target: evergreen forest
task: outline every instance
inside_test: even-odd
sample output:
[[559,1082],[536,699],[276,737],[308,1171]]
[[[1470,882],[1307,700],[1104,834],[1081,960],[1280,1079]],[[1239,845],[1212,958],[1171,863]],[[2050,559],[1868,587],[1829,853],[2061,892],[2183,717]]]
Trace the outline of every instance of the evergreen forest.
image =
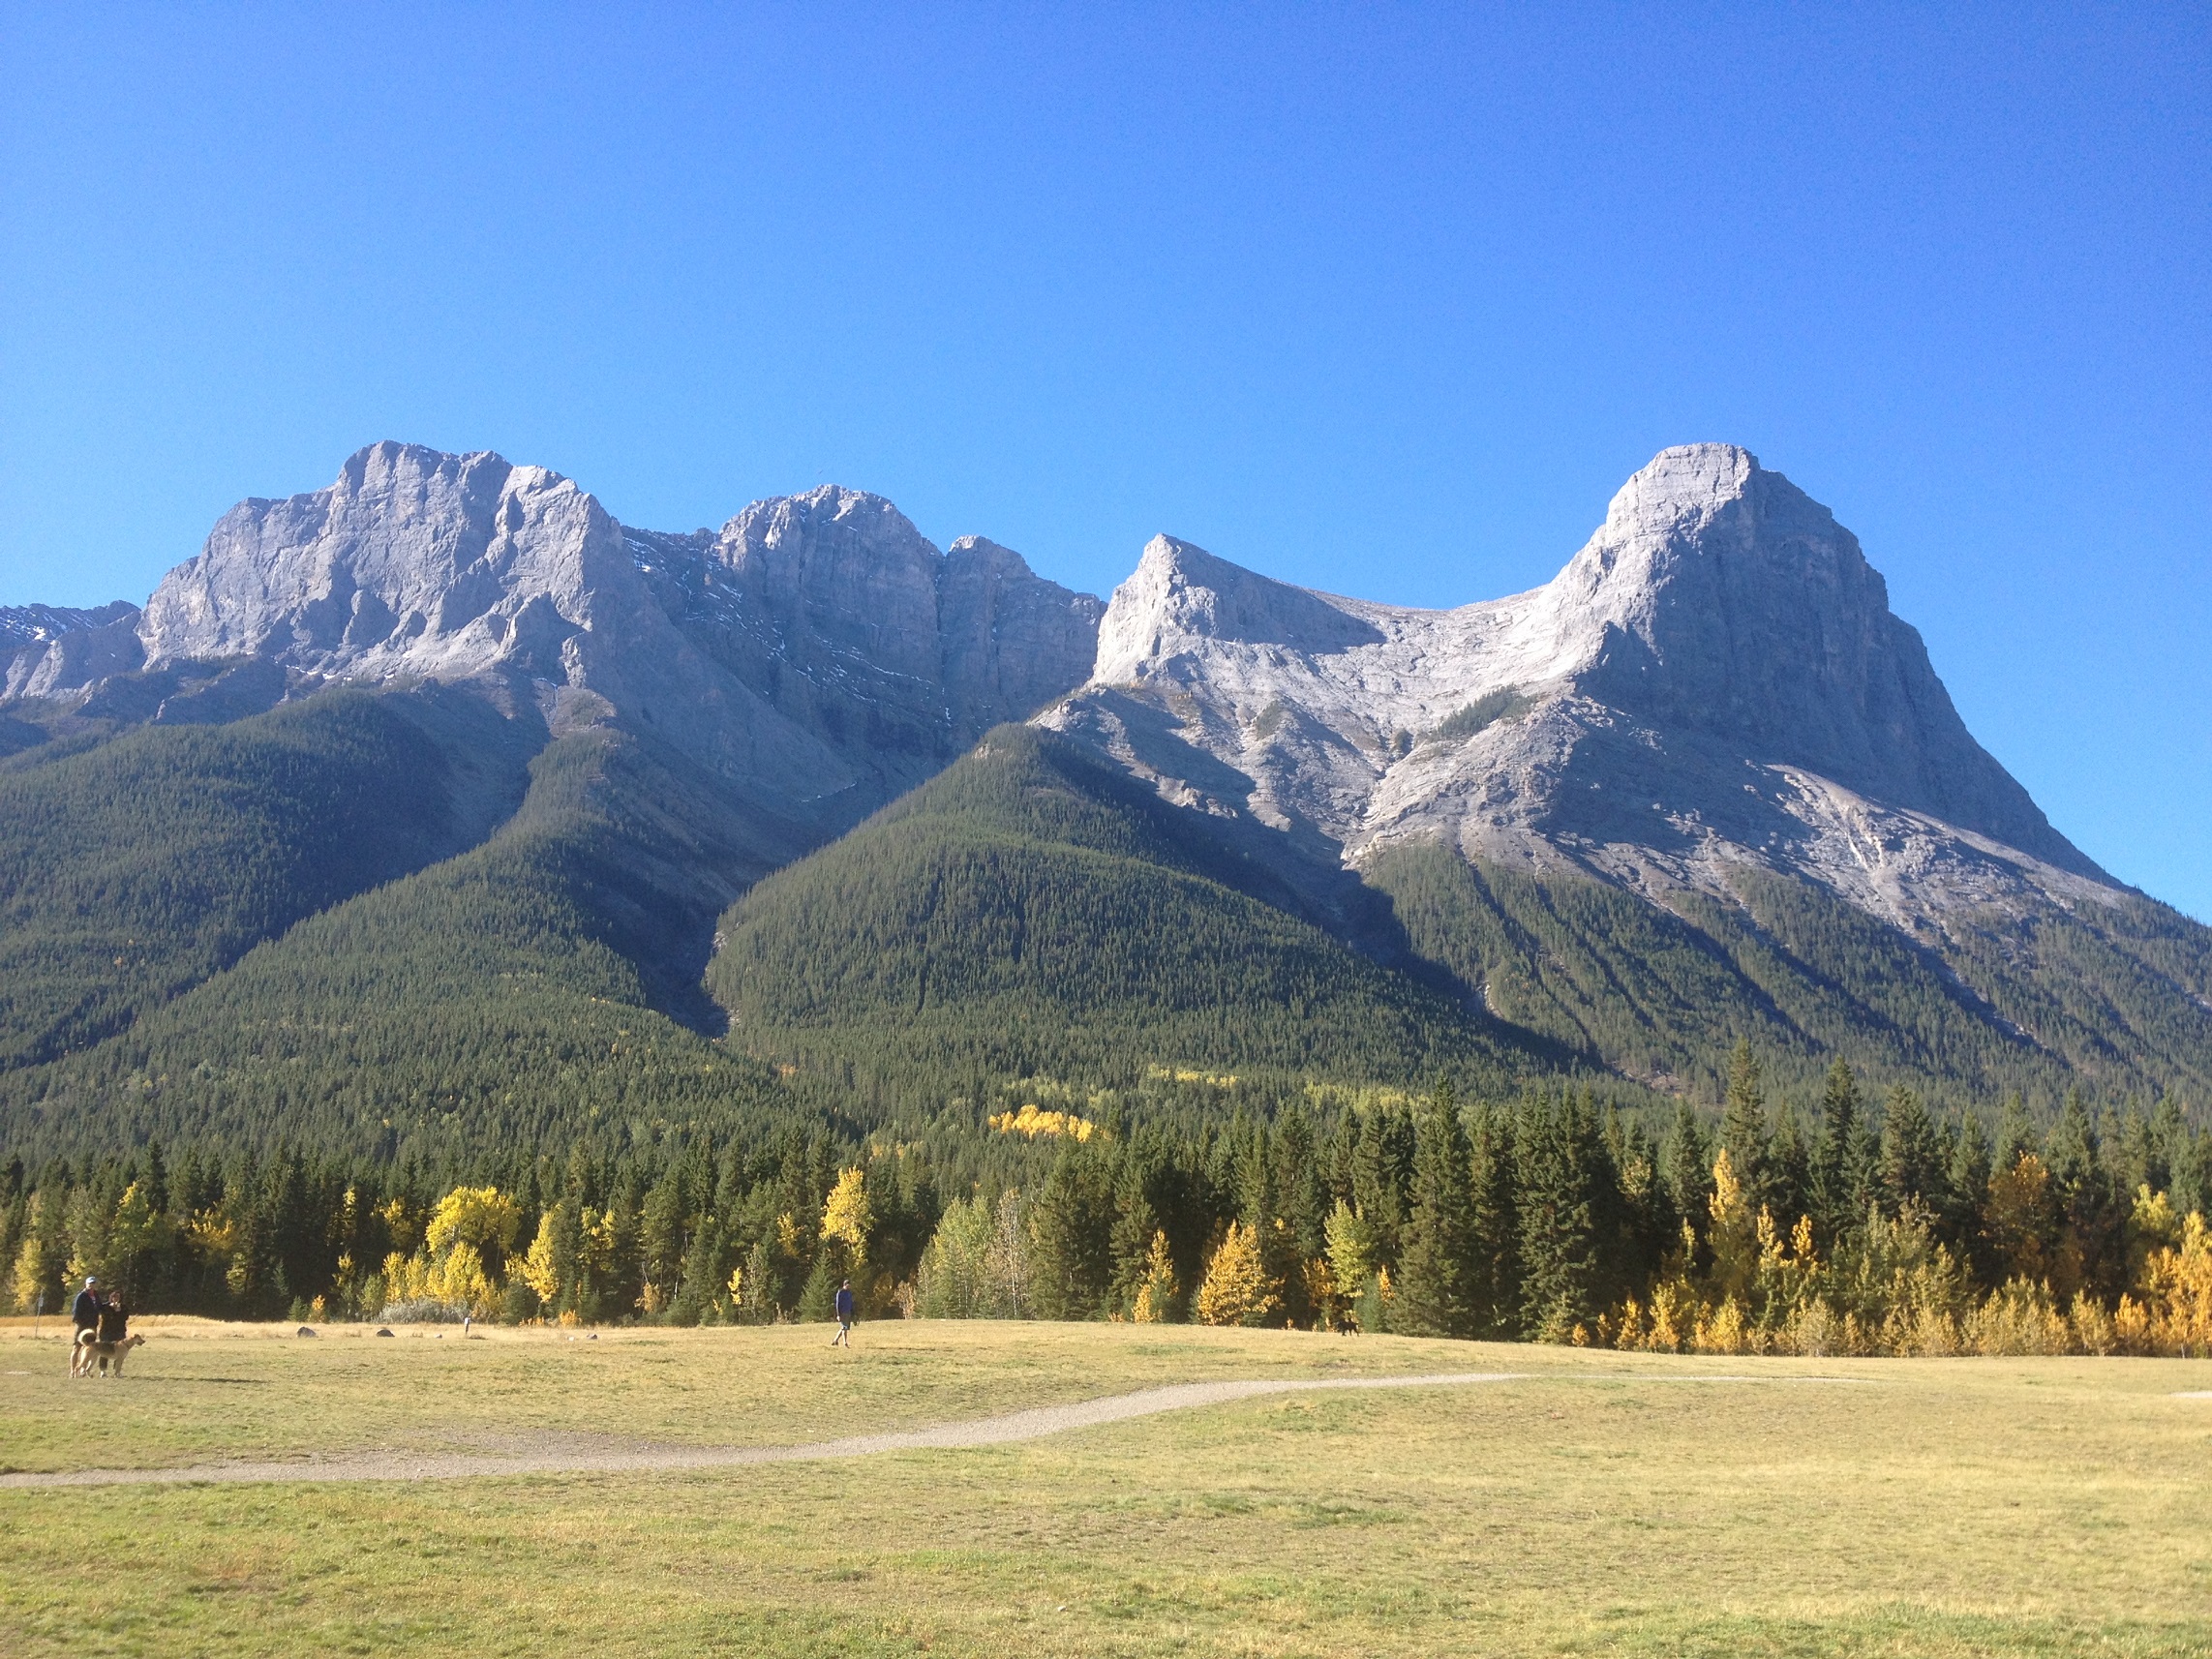
[[649,736],[600,726],[561,734],[475,694],[431,688],[380,697],[340,689],[222,724],[30,731],[0,769],[0,1293],[28,1312],[98,1271],[146,1308],[257,1316],[704,1321],[815,1317],[847,1276],[873,1315],[1187,1319],[1736,1351],[2196,1351],[2212,1317],[2205,1234],[2212,1139],[2198,1120],[2212,1051],[2169,986],[2212,983],[2204,935],[2145,900],[2098,931],[2063,916],[2019,918],[1970,979],[1930,948],[1804,886],[1746,871],[1736,897],[1659,909],[1592,881],[1510,871],[1417,845],[1386,852],[1358,880],[1306,881],[1053,734],[1005,726],[935,779],[808,856],[804,828],[763,821]]

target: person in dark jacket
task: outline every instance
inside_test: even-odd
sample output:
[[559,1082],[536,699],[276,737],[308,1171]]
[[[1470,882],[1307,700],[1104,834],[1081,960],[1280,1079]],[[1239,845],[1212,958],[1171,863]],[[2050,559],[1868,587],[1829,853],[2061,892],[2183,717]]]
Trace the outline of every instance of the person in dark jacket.
[[848,1280],[842,1282],[835,1297],[835,1313],[839,1328],[833,1340],[832,1346],[840,1344],[850,1347],[850,1334],[855,1314],[855,1299]]
[[124,1301],[119,1293],[109,1297],[103,1306],[96,1327],[96,1340],[103,1343],[119,1343],[127,1338],[128,1310]]
[[72,1306],[73,1339],[71,1353],[71,1372],[73,1376],[82,1374],[86,1342],[93,1339],[103,1312],[103,1298],[99,1290],[97,1277],[87,1276]]

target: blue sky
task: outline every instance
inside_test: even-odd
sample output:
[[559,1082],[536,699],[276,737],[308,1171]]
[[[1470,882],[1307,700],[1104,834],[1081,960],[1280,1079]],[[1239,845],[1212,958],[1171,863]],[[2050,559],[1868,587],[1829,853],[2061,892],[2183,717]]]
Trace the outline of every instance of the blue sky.
[[2212,15],[2203,8],[1323,8],[54,7],[0,11],[0,602],[140,599],[234,498],[319,488],[360,444],[387,436],[544,464],[578,477],[624,520],[669,529],[719,522],[750,498],[835,480],[890,495],[935,539],[987,532],[1058,580],[1106,592],[1161,528],[1288,580],[1402,602],[1449,605],[1540,583],[1587,537],[1619,482],[1665,443],[1716,437],[1747,444],[1857,529],[1976,732],[2077,842],[2125,880],[2212,918]]

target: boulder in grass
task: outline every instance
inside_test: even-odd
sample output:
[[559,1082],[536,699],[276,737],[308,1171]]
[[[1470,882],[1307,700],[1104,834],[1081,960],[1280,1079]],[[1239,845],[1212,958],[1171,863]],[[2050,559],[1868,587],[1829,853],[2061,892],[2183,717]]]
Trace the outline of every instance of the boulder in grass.
[[296,1336],[303,1338],[316,1338],[318,1334],[311,1327],[303,1325],[296,1330]]

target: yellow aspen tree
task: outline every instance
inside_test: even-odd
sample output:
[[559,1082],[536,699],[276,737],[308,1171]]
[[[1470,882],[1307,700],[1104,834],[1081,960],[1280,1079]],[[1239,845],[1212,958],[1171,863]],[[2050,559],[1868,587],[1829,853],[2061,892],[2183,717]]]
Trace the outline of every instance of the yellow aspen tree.
[[460,1187],[451,1191],[439,1202],[430,1219],[425,1233],[425,1244],[433,1258],[444,1257],[461,1243],[473,1246],[480,1255],[495,1250],[502,1255],[512,1249],[521,1224],[521,1214],[514,1200],[493,1186],[477,1188]]
[[1713,1260],[1712,1286],[1724,1301],[1747,1296],[1756,1275],[1760,1252],[1757,1218],[1751,1208],[1727,1148],[1718,1153],[1712,1167],[1713,1189],[1708,1202],[1711,1223],[1708,1238]]
[[841,1172],[826,1202],[820,1235],[822,1239],[841,1241],[848,1248],[851,1261],[856,1268],[864,1260],[866,1244],[873,1222],[872,1210],[865,1191],[864,1170],[855,1166]]
[[1179,1290],[1165,1232],[1156,1230],[1149,1245],[1144,1277],[1133,1304],[1132,1320],[1140,1323],[1164,1323],[1170,1314]]
[[548,1306],[558,1302],[561,1287],[561,1277],[557,1259],[558,1242],[558,1220],[554,1210],[548,1209],[543,1213],[533,1241],[525,1256],[522,1267],[523,1276],[532,1291]]
[[2150,1338],[2157,1352],[2193,1358],[2212,1354],[2212,1232],[2201,1214],[2192,1211],[2182,1222],[2180,1246],[2156,1252],[2146,1263],[2143,1280],[2144,1301],[2149,1311]]
[[1374,1266],[1374,1238],[1366,1221],[1346,1200],[1337,1200],[1323,1225],[1328,1262],[1339,1296],[1355,1303],[1365,1291]]
[[1280,1308],[1280,1299],[1268,1279],[1257,1232],[1240,1222],[1232,1222],[1210,1262],[1197,1301],[1199,1321],[1216,1326],[1261,1325]]

